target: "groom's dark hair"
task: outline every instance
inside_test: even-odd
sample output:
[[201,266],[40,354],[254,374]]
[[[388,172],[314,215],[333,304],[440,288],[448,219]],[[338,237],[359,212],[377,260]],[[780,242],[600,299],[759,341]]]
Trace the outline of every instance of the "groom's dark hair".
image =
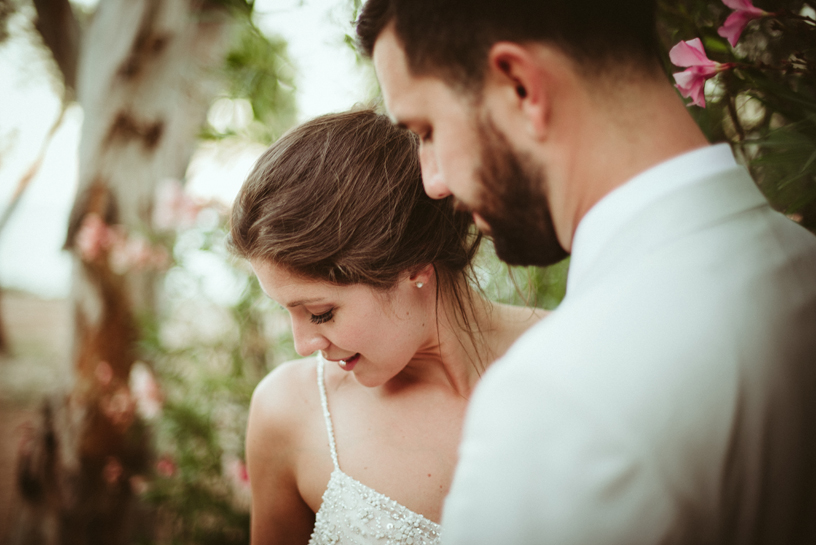
[[413,75],[433,75],[464,91],[476,91],[481,88],[486,68],[488,51],[497,41],[528,42],[543,42],[555,45],[575,61],[579,69],[588,76],[616,70],[623,66],[647,74],[659,73],[659,43],[656,30],[656,4],[653,0],[452,0],[367,0],[357,21],[358,45],[363,53],[371,57],[377,39],[383,30],[392,23],[406,54],[408,66]]

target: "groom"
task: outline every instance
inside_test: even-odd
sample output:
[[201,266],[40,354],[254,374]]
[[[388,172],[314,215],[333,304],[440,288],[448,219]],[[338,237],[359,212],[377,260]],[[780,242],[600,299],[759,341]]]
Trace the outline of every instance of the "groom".
[[508,263],[549,265],[571,254],[567,296],[557,311],[526,334],[486,375],[472,396],[458,467],[443,515],[444,539],[449,544],[557,543],[561,544],[752,543],[816,543],[816,238],[771,209],[746,172],[736,164],[727,145],[710,146],[663,73],[658,60],[653,1],[501,0],[368,0],[356,27],[363,50],[373,58],[388,111],[396,122],[419,134],[425,190],[436,199],[452,194],[494,238],[498,254]]

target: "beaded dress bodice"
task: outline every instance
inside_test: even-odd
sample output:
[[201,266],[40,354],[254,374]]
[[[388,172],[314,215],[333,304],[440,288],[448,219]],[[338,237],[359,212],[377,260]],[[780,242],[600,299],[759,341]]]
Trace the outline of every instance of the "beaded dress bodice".
[[328,436],[330,451],[334,467],[327,488],[322,497],[322,504],[316,515],[316,521],[309,545],[359,544],[414,545],[438,545],[440,541],[440,525],[417,513],[412,511],[386,496],[370,488],[343,472],[339,466],[331,418],[329,413],[323,372],[326,361],[318,357],[317,370],[317,379]]

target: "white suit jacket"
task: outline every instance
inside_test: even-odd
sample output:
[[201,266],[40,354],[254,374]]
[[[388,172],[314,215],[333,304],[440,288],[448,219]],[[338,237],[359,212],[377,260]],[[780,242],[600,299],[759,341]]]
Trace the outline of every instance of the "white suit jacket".
[[[792,544],[816,543],[816,237],[770,208],[746,171],[736,166],[673,183],[620,217],[611,205],[597,213],[610,219],[583,242],[576,237],[566,298],[555,312],[526,333],[487,373],[473,395],[466,420],[459,463],[443,514],[443,543],[460,545],[491,544],[628,545],[665,543]],[[644,191],[660,186],[661,173],[678,179],[677,168],[711,161],[724,148],[711,146],[672,160],[645,176]],[[600,202],[616,203],[614,192]]]

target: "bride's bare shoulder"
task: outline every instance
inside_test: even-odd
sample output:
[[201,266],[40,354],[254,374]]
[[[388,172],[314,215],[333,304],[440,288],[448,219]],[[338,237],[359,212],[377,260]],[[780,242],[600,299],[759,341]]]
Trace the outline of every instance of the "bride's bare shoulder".
[[252,524],[253,542],[275,543],[306,542],[314,522],[314,514],[301,495],[298,474],[304,444],[309,444],[310,424],[319,418],[320,404],[316,381],[315,358],[287,362],[277,367],[258,384],[252,396],[246,441],[246,458],[252,494]]
[[514,328],[520,328],[523,330],[530,327],[543,318],[545,318],[551,311],[533,307],[518,306],[494,303],[495,307],[499,308],[501,319],[508,321],[512,324],[514,324]]
[[284,433],[296,430],[309,416],[313,410],[319,409],[319,397],[316,380],[316,357],[290,361],[278,366],[263,379],[255,388],[250,406],[250,433],[253,429],[265,434],[269,432]]
[[546,310],[536,308],[515,306],[495,303],[492,319],[494,324],[492,335],[488,337],[494,358],[501,357],[522,334],[549,314]]

